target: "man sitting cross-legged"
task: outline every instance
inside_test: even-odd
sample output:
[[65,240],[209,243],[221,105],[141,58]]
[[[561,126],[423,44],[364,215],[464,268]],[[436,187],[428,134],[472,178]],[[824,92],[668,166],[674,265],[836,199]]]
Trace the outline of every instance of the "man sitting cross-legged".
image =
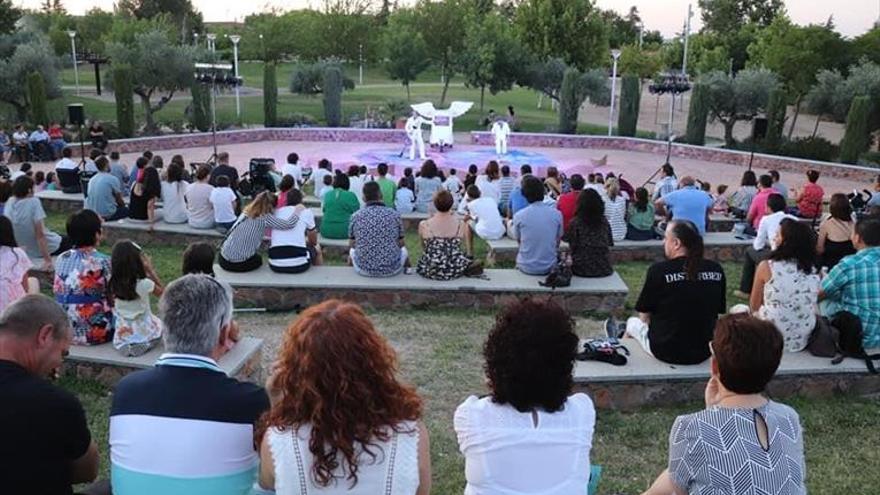
[[364,184],[362,192],[365,206],[352,215],[349,224],[350,253],[349,261],[359,275],[370,277],[389,277],[402,273],[409,265],[408,254],[405,245],[405,234],[400,214],[396,210],[385,205],[379,183],[372,181]]
[[71,485],[95,480],[98,470],[98,451],[90,433],[82,405],[75,396],[45,380],[59,368],[71,344],[72,334],[68,317],[57,303],[43,295],[28,295],[11,304],[0,316],[0,440],[0,492],[11,494],[72,494]]
[[665,231],[664,248],[667,261],[657,262],[650,267],[636,306],[639,315],[628,319],[625,325],[619,324],[612,319],[606,320],[605,329],[610,337],[621,337],[625,334],[637,340],[647,352],[662,361],[673,364],[696,364],[705,361],[710,355],[708,344],[712,339],[718,315],[726,312],[726,284],[724,270],[717,262],[703,259],[703,241],[696,227],[690,221],[672,220]]
[[516,264],[518,270],[530,275],[547,275],[556,264],[558,247],[563,234],[563,218],[561,213],[553,206],[544,203],[544,186],[539,179],[533,176],[525,176],[522,181],[522,192],[530,205],[515,214],[510,224],[510,236],[519,242]]
[[181,495],[188,494],[243,495],[249,492],[256,478],[258,459],[253,443],[255,422],[269,406],[267,394],[261,387],[232,379],[217,365],[217,360],[233,347],[238,328],[232,319],[232,289],[207,275],[187,275],[169,284],[160,300],[160,314],[165,327],[163,337],[166,351],[153,368],[129,374],[118,385],[114,394],[110,416],[111,478],[113,495]]

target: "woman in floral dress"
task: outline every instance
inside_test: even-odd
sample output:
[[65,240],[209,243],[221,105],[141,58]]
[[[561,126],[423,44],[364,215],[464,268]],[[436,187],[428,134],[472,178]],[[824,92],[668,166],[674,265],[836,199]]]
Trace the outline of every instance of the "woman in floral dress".
[[114,325],[112,300],[109,296],[108,284],[111,273],[110,258],[96,250],[101,238],[101,218],[91,210],[84,210],[71,216],[67,223],[67,233],[75,247],[59,255],[55,263],[55,276],[53,289],[57,301],[66,311],[70,319],[74,335],[73,343],[79,345],[96,345],[113,341]]

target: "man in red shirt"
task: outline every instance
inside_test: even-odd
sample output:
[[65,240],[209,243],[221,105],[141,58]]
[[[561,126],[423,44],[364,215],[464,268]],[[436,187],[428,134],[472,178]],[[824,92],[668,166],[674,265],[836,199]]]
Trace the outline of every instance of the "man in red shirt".
[[575,214],[578,198],[585,185],[585,181],[582,175],[578,174],[573,174],[570,179],[571,192],[562,194],[557,201],[557,208],[561,213],[563,217],[563,230],[567,229],[569,223]]
[[772,176],[764,174],[760,176],[758,182],[759,191],[753,199],[747,215],[746,219],[751,225],[756,232],[761,219],[766,213],[767,200],[771,194],[778,193],[773,187]]

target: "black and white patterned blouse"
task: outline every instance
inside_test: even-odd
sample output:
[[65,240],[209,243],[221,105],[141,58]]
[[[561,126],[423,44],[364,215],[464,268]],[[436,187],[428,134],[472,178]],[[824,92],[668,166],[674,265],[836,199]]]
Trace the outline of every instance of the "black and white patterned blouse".
[[[758,409],[739,409],[715,407],[677,418],[670,433],[669,472],[674,484],[691,495],[785,495],[806,494],[802,430],[797,412],[785,405],[770,401]],[[765,419],[770,447],[765,450],[758,439],[756,419],[759,415]]]
[[401,263],[401,251],[399,240],[404,237],[404,233],[401,216],[396,210],[385,206],[382,201],[369,203],[352,215],[349,224],[349,237],[354,240],[354,247],[357,267],[366,274],[372,276],[389,276],[400,270]]

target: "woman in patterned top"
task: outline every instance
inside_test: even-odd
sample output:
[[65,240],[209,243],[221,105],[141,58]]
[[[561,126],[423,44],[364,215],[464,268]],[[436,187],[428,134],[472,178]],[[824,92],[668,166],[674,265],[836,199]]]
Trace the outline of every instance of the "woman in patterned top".
[[783,337],[773,324],[747,315],[729,315],[718,320],[712,343],[711,376],[705,391],[706,410],[678,417],[671,429],[668,467],[644,495],[694,494],[698,495],[764,493],[791,495],[806,494],[805,479],[806,474],[802,430],[798,415],[792,408],[767,399],[763,392],[779,366],[783,349]]
[[264,191],[257,195],[252,202],[245,207],[242,213],[230,229],[221,246],[218,258],[219,264],[224,270],[235,272],[248,272],[258,269],[262,264],[262,257],[258,251],[267,229],[289,230],[295,227],[299,219],[298,215],[294,214],[287,219],[280,219],[274,215],[276,200],[275,196],[269,191]]
[[73,331],[73,343],[80,345],[95,345],[110,342],[113,338],[114,330],[113,307],[108,284],[111,274],[110,258],[96,250],[101,239],[102,221],[96,213],[90,210],[83,210],[69,217],[66,225],[68,236],[75,247],[58,255],[55,264],[55,276],[53,288],[56,300],[64,309],[70,318]]
[[454,201],[452,194],[444,188],[435,193],[433,202],[436,212],[430,219],[422,221],[419,225],[419,234],[425,251],[418,262],[417,273],[425,278],[437,280],[450,280],[458,278],[464,275],[473,262],[472,258],[466,255],[462,248],[466,236],[467,228],[463,221],[451,211]]

